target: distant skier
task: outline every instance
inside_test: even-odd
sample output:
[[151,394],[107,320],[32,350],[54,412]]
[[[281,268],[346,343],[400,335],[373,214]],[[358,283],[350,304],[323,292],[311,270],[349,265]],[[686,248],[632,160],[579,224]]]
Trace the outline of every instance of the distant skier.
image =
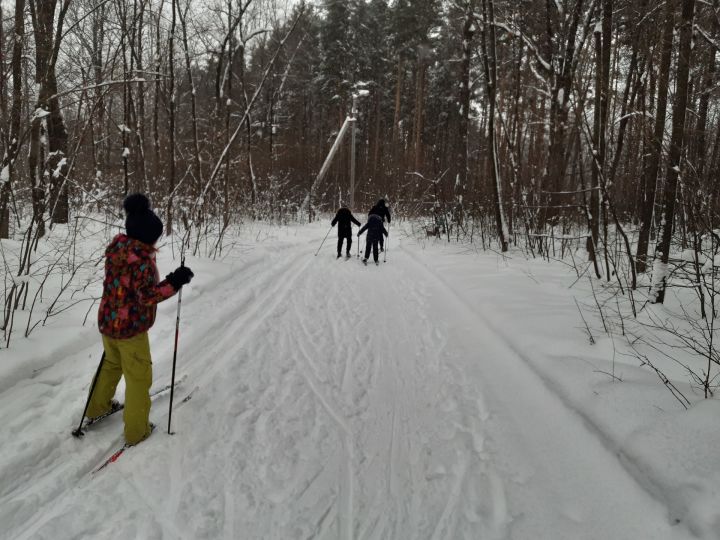
[[378,245],[383,236],[388,236],[388,232],[383,225],[382,218],[376,214],[371,214],[368,219],[368,222],[362,227],[358,233],[358,238],[366,229],[368,232],[366,243],[365,255],[362,263],[366,264],[369,258],[371,249],[373,250],[374,263],[378,264]]
[[[383,221],[387,220],[388,224],[391,222],[391,218],[389,210],[384,199],[379,199],[377,203],[372,207],[368,213],[369,216],[374,214],[380,216]],[[384,239],[381,235],[379,242],[380,247],[380,251],[384,251]]]
[[123,204],[126,211],[126,234],[118,234],[106,248],[103,293],[98,314],[98,323],[103,342],[105,357],[87,411],[88,418],[97,417],[116,407],[117,403],[112,399],[121,376],[125,378],[124,436],[128,444],[137,444],[149,436],[153,427],[148,422],[151,404],[149,390],[152,383],[152,366],[148,335],[148,331],[155,321],[156,304],[171,297],[194,276],[189,267],[181,266],[160,281],[155,261],[155,244],[162,234],[164,224],[152,210],[147,196],[137,193],[127,197]]
[[344,239],[346,239],[346,255],[349,259],[352,245],[352,223],[354,223],[358,226],[362,225],[352,214],[350,210],[343,204],[332,221],[331,226],[338,224],[337,258],[340,258]]

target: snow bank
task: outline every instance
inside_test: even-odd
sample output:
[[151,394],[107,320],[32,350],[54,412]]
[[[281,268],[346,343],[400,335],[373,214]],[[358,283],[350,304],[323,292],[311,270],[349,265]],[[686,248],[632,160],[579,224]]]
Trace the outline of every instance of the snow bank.
[[720,402],[716,400],[706,400],[695,403],[687,412],[669,412],[655,418],[645,426],[641,426],[629,435],[623,448],[624,455],[652,481],[661,496],[668,501],[671,520],[687,523],[694,534],[701,538],[717,538],[720,534],[720,451]]
[[[660,382],[654,372],[639,365],[619,336],[613,339],[605,335],[588,285],[581,282],[568,289],[577,277],[553,264],[526,259],[523,254],[514,252],[507,259],[482,254],[472,257],[462,248],[433,246],[436,256],[425,259],[433,271],[480,313],[488,325],[493,328],[568,406],[573,408],[609,449],[620,457],[628,472],[651,494],[666,505],[672,522],[685,526],[699,538],[717,540],[720,536],[720,415],[720,401],[704,399],[689,386],[686,370],[654,352],[650,359],[663,367],[680,389],[695,402],[686,412]],[[597,344],[590,346],[585,328],[574,305],[573,297],[578,298]],[[469,256],[475,259],[472,268],[463,263]],[[677,352],[682,363],[690,361]],[[614,373],[622,382],[610,377]]]

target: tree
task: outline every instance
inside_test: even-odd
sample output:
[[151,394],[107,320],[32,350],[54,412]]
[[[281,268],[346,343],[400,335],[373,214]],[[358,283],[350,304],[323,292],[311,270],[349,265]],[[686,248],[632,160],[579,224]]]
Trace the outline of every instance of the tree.
[[678,180],[681,170],[681,158],[683,150],[686,112],[688,100],[688,87],[691,62],[693,25],[695,0],[682,0],[682,16],[679,34],[679,47],[677,71],[677,86],[673,112],[672,131],[664,192],[664,199],[658,246],[656,252],[656,260],[650,297],[655,303],[663,303],[667,284],[667,266],[669,258],[675,213],[676,197]]
[[2,163],[0,178],[0,238],[8,238],[10,217],[9,206],[9,201],[12,188],[12,181],[14,174],[14,165],[21,145],[20,125],[21,121],[23,93],[22,60],[24,33],[25,0],[15,0],[13,50],[11,63],[12,67],[13,92],[11,113],[9,138],[6,142],[6,148]]
[[483,26],[483,34],[482,45],[485,69],[486,91],[488,102],[488,146],[490,150],[489,169],[489,176],[493,187],[496,225],[502,252],[507,252],[509,237],[503,202],[503,188],[500,174],[495,125],[495,114],[497,95],[497,66],[494,4],[493,0],[482,0]]
[[[29,160],[32,173],[35,205],[35,218],[38,224],[38,233],[41,237],[44,233],[43,216],[46,204],[44,190],[48,178],[50,196],[48,201],[51,214],[51,221],[58,223],[68,223],[69,215],[67,174],[68,166],[68,134],[60,104],[56,73],[56,68],[62,40],[64,19],[72,0],[64,0],[57,15],[57,25],[55,21],[58,0],[30,1],[30,7],[36,53],[36,82],[38,89],[38,96],[36,109],[32,123],[31,147]],[[40,137],[43,132],[47,137],[47,149],[41,149]]]
[[667,99],[672,51],[675,10],[674,1],[670,0],[666,4],[661,46],[661,59],[658,77],[657,106],[654,129],[651,144],[650,154],[644,162],[643,177],[643,197],[641,205],[640,228],[636,256],[638,272],[644,272],[647,268],[647,255],[654,208],[658,172],[661,160],[662,146],[667,106]]

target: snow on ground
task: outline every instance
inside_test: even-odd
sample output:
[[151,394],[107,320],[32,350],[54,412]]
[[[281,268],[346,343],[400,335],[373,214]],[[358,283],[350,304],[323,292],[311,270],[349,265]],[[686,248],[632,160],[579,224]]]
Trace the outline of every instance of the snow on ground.
[[[100,353],[99,337],[88,328],[69,330],[69,320],[57,317],[35,335],[36,359],[23,375],[17,358],[30,355],[27,344],[0,352],[0,363],[14,356],[13,369],[0,370],[0,539],[130,538],[357,539],[720,539],[720,403],[701,400],[686,413],[651,374],[626,359],[615,366],[623,382],[607,377],[614,349],[608,337],[590,346],[572,297],[584,291],[567,288],[575,280],[564,268],[514,255],[507,258],[441,242],[422,244],[393,227],[387,264],[364,266],[355,258],[336,260],[332,234],[317,257],[312,256],[328,229],[321,224],[246,231],[237,248],[222,261],[188,260],[197,277],[184,292],[173,437],[166,433],[168,396],[156,399],[150,418],[160,426],[152,437],[97,474],[90,472],[122,443],[122,418],[113,416],[77,440],[68,435],[79,418]],[[151,336],[156,388],[170,382],[176,302],[162,304]],[[168,246],[158,261],[163,274],[174,267]],[[64,330],[64,338],[56,343],[52,333]]]

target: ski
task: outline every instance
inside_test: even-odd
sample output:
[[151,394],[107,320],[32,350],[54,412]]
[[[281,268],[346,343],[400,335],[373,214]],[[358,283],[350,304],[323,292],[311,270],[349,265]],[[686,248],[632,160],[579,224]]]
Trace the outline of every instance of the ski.
[[[117,407],[99,416],[86,420],[83,424],[78,435],[80,436],[84,435],[83,431],[105,419],[124,409],[124,403],[119,403]],[[151,400],[169,391],[172,385],[168,384],[151,392],[150,395]],[[186,378],[186,375],[174,383],[176,387]]]
[[98,467],[91,472],[94,474],[105,468],[108,464],[115,462],[123,454],[126,449],[131,446],[125,443],[122,448],[114,453],[108,458]]
[[[109,464],[113,463],[118,460],[123,453],[129,448],[136,445],[132,445],[125,443],[120,449],[115,452],[108,458],[98,467],[91,472],[94,474],[108,466]],[[153,433],[156,428],[155,424],[150,423],[151,431],[149,437]]]
[[[124,445],[113,453],[96,468],[90,474],[94,474],[105,468],[112,463],[116,462],[123,454],[127,449],[138,445],[132,445],[125,443]],[[194,393],[199,387],[197,386],[179,402],[178,406],[189,401],[192,397]],[[155,430],[157,426],[155,424],[151,424],[151,434]]]

